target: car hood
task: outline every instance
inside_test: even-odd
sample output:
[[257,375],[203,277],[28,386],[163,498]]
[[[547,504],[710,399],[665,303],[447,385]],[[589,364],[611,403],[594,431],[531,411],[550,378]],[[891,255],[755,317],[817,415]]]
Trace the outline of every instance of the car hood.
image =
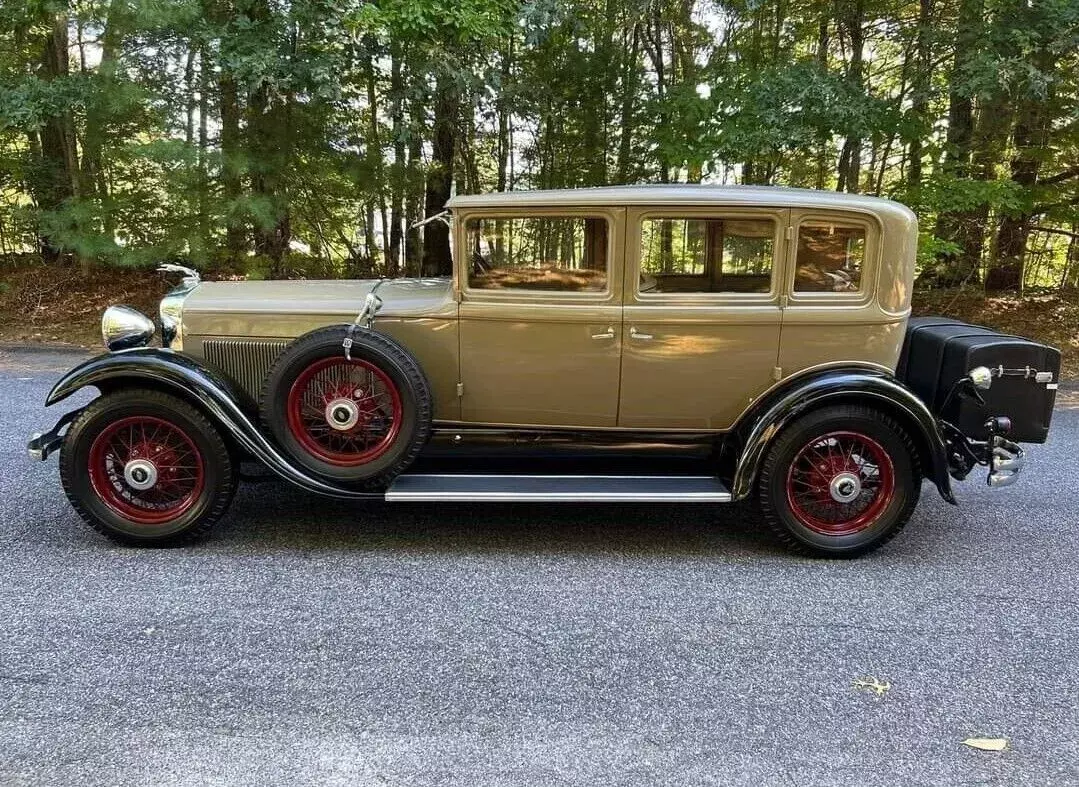
[[337,321],[350,322],[362,308],[366,296],[377,286],[377,295],[383,302],[379,317],[448,317],[456,315],[457,305],[454,298],[451,278],[404,278],[386,280],[316,280],[205,282],[196,287],[185,299],[183,309],[185,322],[198,319],[200,314],[208,317],[229,314],[315,315]]

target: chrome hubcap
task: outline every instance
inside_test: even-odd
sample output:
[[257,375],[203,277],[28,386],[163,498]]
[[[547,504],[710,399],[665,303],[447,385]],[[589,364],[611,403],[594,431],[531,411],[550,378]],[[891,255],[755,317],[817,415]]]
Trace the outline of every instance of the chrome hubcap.
[[325,418],[330,427],[339,431],[347,431],[351,429],[358,423],[360,416],[359,408],[355,402],[347,398],[337,398],[330,401],[325,407]]
[[145,491],[155,486],[158,479],[158,472],[156,467],[151,461],[144,459],[132,459],[124,465],[123,473],[125,481],[130,487],[139,491]]
[[849,472],[843,472],[836,475],[831,481],[829,487],[830,496],[837,502],[842,503],[848,503],[858,498],[861,492],[861,479],[857,474]]

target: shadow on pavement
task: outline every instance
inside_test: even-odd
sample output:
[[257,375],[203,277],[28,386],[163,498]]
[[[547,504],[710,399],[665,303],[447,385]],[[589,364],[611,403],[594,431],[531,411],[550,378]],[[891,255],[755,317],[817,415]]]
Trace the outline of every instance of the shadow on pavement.
[[363,550],[571,554],[641,552],[669,555],[722,555],[727,556],[772,554],[788,558],[786,551],[769,537],[750,505],[576,504],[357,503],[315,497],[273,481],[242,485],[227,516],[219,523],[207,547],[221,548],[239,543],[261,550]]

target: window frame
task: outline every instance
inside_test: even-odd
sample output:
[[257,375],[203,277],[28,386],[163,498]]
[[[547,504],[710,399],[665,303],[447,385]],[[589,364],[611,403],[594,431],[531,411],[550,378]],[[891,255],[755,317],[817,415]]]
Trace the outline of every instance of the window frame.
[[[720,305],[778,305],[784,261],[786,257],[785,238],[789,212],[786,208],[740,207],[716,205],[686,205],[663,207],[643,207],[634,211],[627,223],[631,228],[627,238],[625,287],[627,303],[666,305],[675,304],[715,306]],[[755,293],[727,292],[641,292],[640,279],[643,257],[643,225],[645,221],[664,219],[735,220],[739,221],[766,220],[773,222],[773,254],[769,288],[767,292]]]
[[[876,288],[876,278],[880,269],[881,233],[878,221],[870,214],[855,213],[843,211],[811,210],[794,210],[791,219],[791,235],[787,256],[785,290],[792,305],[818,305],[841,304],[850,306],[865,305],[872,301]],[[849,292],[811,291],[799,291],[795,289],[798,264],[798,253],[800,233],[804,224],[823,224],[862,229],[865,234],[865,248],[859,290]]]
[[[625,209],[568,205],[519,208],[481,208],[455,211],[455,256],[462,255],[454,263],[454,286],[463,299],[474,301],[495,301],[585,303],[600,303],[615,302],[620,299],[622,266],[621,261],[622,231]],[[544,218],[601,219],[607,222],[607,279],[605,290],[574,292],[546,289],[503,288],[493,289],[471,287],[466,257],[469,222],[473,220],[512,219],[539,219]]]

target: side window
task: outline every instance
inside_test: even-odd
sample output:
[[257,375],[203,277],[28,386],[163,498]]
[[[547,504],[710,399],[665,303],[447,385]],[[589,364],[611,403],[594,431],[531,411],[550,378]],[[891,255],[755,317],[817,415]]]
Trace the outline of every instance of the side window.
[[473,289],[493,290],[508,289],[578,292],[604,292],[608,287],[608,229],[606,219],[577,217],[521,217],[517,218],[484,218],[468,220],[466,227],[468,270],[468,286]]
[[774,248],[775,223],[772,219],[659,218],[643,220],[641,225],[640,274],[639,290],[643,293],[767,293],[771,288]]
[[855,292],[861,289],[866,246],[865,228],[813,221],[799,225],[794,290],[798,292]]

